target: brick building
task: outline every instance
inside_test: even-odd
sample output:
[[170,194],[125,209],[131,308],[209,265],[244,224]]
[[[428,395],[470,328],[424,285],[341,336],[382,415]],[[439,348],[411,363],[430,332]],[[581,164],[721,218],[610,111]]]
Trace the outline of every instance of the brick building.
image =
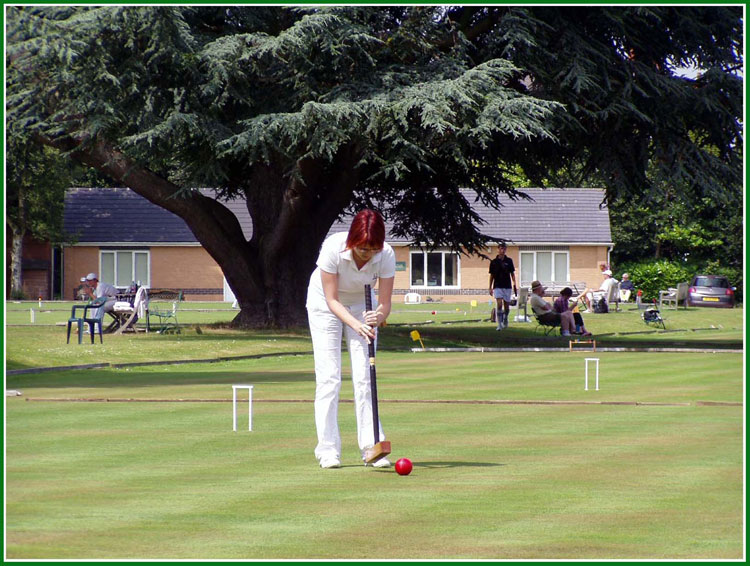
[[[55,291],[53,275],[55,259],[55,252],[50,242],[38,240],[27,234],[23,241],[23,256],[21,265],[22,275],[22,289],[26,297],[33,300],[40,298],[47,300],[54,298]],[[11,268],[10,264],[12,240],[12,231],[6,227],[6,298],[9,298],[11,289]]]
[[[156,206],[128,189],[70,189],[66,195],[65,230],[76,236],[76,244],[65,247],[63,257],[63,298],[71,299],[81,277],[92,271],[99,273],[102,280],[124,288],[136,280],[148,287],[181,289],[188,300],[234,300],[220,268],[197,241],[185,223],[177,216]],[[601,266],[608,263],[612,244],[608,209],[601,205],[605,193],[599,189],[524,189],[532,201],[503,198],[500,212],[477,203],[474,208],[487,223],[481,228],[486,235],[508,241],[508,255],[515,261],[517,282],[527,286],[535,279],[561,285],[570,281],[582,282],[591,287],[599,287]],[[412,292],[449,302],[488,299],[488,261],[482,257],[457,254],[445,249],[423,250],[409,242],[388,235],[387,239],[396,252],[397,270],[394,286],[396,296]],[[237,216],[247,238],[252,232],[252,222],[242,201],[230,201],[227,205]],[[345,219],[331,228],[331,233],[348,230],[349,222]],[[484,253],[494,258],[497,248],[493,247]],[[471,190],[466,195],[473,201]]]

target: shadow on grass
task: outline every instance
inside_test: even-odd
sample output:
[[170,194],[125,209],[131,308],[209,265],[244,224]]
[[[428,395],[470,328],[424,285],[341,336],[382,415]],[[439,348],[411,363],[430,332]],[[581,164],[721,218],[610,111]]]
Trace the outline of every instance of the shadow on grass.
[[417,468],[421,467],[426,468],[447,468],[470,467],[495,467],[506,466],[507,464],[480,462],[447,461],[437,461],[431,462],[413,462],[413,467]]
[[98,370],[94,369],[53,372],[38,374],[26,374],[6,377],[6,386],[13,389],[32,388],[90,388],[157,387],[175,385],[201,385],[247,383],[277,383],[314,382],[314,371],[311,363],[310,369],[301,371],[256,371],[250,370],[224,371],[211,371],[208,364],[205,371],[180,372],[172,370],[161,372],[122,370]]

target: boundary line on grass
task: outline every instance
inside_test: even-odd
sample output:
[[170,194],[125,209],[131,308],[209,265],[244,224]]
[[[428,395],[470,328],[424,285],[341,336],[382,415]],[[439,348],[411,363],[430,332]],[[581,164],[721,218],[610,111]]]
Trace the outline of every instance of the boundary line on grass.
[[[548,400],[426,400],[380,399],[379,402],[387,404],[451,404],[474,405],[550,405],[554,406],[573,405],[644,406],[684,407],[693,406],[744,406],[741,402],[700,401],[690,402],[676,402],[672,403],[664,402],[614,401],[570,401]],[[198,398],[194,399],[126,398],[51,398],[29,397],[24,401],[40,402],[130,403],[231,403],[233,399],[208,399]],[[252,403],[301,403],[308,404],[313,403],[314,399],[254,399]],[[353,399],[340,399],[340,403],[353,403]],[[237,402],[249,403],[249,399],[238,399]]]

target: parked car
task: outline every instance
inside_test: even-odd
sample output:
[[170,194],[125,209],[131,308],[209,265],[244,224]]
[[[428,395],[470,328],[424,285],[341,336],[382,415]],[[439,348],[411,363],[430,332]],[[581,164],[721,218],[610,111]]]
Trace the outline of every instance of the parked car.
[[735,299],[734,292],[736,288],[731,286],[728,279],[724,276],[710,275],[696,275],[693,279],[688,290],[688,306],[695,306],[733,308],[735,303]]

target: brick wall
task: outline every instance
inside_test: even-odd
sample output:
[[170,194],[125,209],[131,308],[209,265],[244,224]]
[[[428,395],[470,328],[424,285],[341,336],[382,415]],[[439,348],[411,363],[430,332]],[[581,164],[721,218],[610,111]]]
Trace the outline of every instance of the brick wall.
[[[223,301],[223,275],[218,265],[202,247],[194,246],[155,246],[150,248],[151,287],[182,290],[186,300]],[[80,283],[80,278],[91,272],[99,273],[99,246],[75,246],[65,248],[63,261],[64,269],[64,299],[75,299],[73,291]]]
[[[186,300],[223,301],[223,275],[219,267],[202,247],[184,246],[150,247],[151,265],[151,287],[183,290]],[[396,261],[406,265],[406,270],[396,272],[394,283],[394,293],[398,298],[411,291],[447,302],[468,302],[472,300],[489,301],[489,260],[477,256],[461,257],[460,289],[421,288],[410,289],[410,247],[399,246],[394,248]],[[570,250],[570,281],[586,281],[587,287],[598,288],[602,280],[600,265],[607,261],[607,246],[572,246]],[[64,258],[64,299],[73,299],[73,289],[78,286],[81,277],[92,271],[99,272],[99,247],[65,247]],[[518,269],[519,261],[519,247],[509,246],[507,252]],[[494,247],[484,252],[490,257],[494,257],[498,250]],[[520,284],[520,272],[515,275]]]

